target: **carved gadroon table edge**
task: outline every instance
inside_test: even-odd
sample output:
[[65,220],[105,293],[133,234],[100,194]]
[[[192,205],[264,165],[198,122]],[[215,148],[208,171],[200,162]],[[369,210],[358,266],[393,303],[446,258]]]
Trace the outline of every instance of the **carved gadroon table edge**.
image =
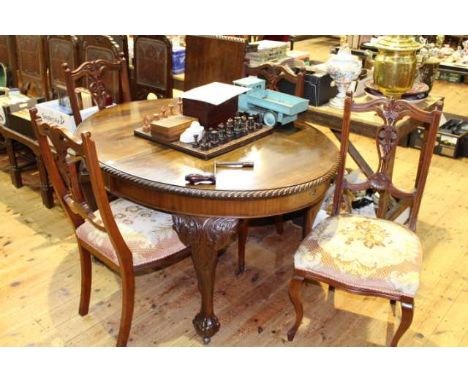
[[199,198],[218,199],[256,199],[280,197],[291,195],[311,189],[324,183],[334,176],[338,167],[339,161],[339,156],[337,160],[328,172],[324,175],[320,177],[304,183],[278,188],[263,190],[220,190],[200,189],[196,188],[172,185],[137,177],[111,167],[101,164],[101,169],[107,174],[127,180],[138,185],[152,190],[171,193]]
[[198,286],[201,293],[202,298],[200,311],[193,320],[193,324],[198,334],[202,337],[205,344],[209,343],[211,338],[220,329],[220,323],[214,312],[213,303],[213,296],[216,265],[218,257],[217,252],[227,246],[235,237],[239,220],[235,218],[214,217],[208,218],[184,215],[173,215],[174,228],[178,234],[181,241],[186,245],[191,247],[192,253],[192,258],[199,282]]

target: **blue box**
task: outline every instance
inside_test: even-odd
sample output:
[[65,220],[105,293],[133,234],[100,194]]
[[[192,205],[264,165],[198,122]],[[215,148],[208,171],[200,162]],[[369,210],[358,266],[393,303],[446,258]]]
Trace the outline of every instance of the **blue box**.
[[184,72],[185,70],[185,47],[173,47],[172,52],[172,68],[173,74],[179,74]]

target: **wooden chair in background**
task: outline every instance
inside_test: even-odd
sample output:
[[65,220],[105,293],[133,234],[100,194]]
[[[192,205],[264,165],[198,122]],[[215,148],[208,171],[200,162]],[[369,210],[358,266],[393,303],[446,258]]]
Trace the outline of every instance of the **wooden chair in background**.
[[119,53],[123,52],[128,64],[130,64],[129,57],[128,39],[127,35],[111,35],[108,37],[111,37],[118,46],[119,50]]
[[74,69],[78,67],[80,63],[79,50],[79,40],[77,36],[69,35],[49,35],[47,39],[49,70],[50,88],[54,98],[58,97],[60,92],[66,91],[66,87],[63,68],[62,67],[63,63],[66,63],[70,69]]
[[[380,99],[362,104],[353,104],[352,93],[348,93],[345,105],[342,129],[340,154],[342,159],[338,171],[334,196],[332,216],[319,223],[300,245],[294,256],[294,276],[289,285],[289,294],[296,313],[295,323],[288,333],[288,339],[292,341],[300,325],[303,315],[303,307],[300,295],[302,284],[306,281],[324,282],[330,286],[331,293],[336,287],[352,293],[387,298],[393,304],[400,301],[402,311],[401,322],[391,342],[391,346],[395,346],[411,324],[414,310],[414,297],[419,285],[419,276],[422,265],[422,246],[415,232],[417,218],[433,152],[443,105],[439,103],[434,111],[430,112],[423,111],[404,100]],[[351,184],[344,178],[346,157],[348,152],[351,112],[375,112],[383,119],[383,126],[377,130],[376,135],[379,162],[377,170],[363,183]],[[410,117],[425,124],[424,144],[421,150],[414,190],[404,191],[396,187],[392,181],[392,164],[399,136],[395,123],[405,117]],[[378,211],[377,218],[348,214],[340,214],[343,190],[362,191],[372,189],[378,191],[381,197],[388,194],[401,200],[410,210],[407,227],[382,218],[387,211]]]
[[242,77],[246,46],[246,40],[241,38],[222,36],[197,36],[187,35],[185,39],[186,43],[186,64],[184,86],[185,91],[196,87],[216,81],[219,82],[229,83]]
[[48,100],[52,99],[49,87],[47,55],[46,46],[46,36],[36,35],[17,35],[16,38],[18,73],[18,85],[23,93],[33,97],[43,97]]
[[[81,43],[80,50],[81,62],[95,61],[99,59],[105,60],[111,62],[120,59],[122,51],[119,45],[111,36],[105,35],[88,35],[81,37]],[[113,99],[118,99],[121,97],[119,80],[119,74],[115,72],[109,72],[104,76],[103,80],[106,87],[111,93]],[[88,80],[85,76],[83,80],[83,86],[89,89]],[[126,60],[126,64],[128,67],[128,62]],[[128,68],[127,69],[127,78],[128,76]]]
[[302,98],[304,91],[304,73],[300,71],[296,74],[289,67],[276,64],[266,64],[256,67],[250,67],[247,63],[244,66],[244,76],[250,76],[250,75],[265,79],[267,89],[278,91],[280,91],[278,86],[281,81],[289,82],[295,86],[294,95]]
[[[71,135],[66,129],[46,124],[38,118],[36,109],[31,109],[31,118],[45,163],[58,198],[74,228],[79,250],[81,266],[81,294],[78,314],[85,316],[89,310],[91,290],[91,256],[95,256],[102,262],[121,277],[122,285],[122,306],[120,326],[116,346],[126,346],[130,331],[134,307],[135,291],[135,273],[169,265],[189,255],[189,249],[182,244],[173,228],[171,215],[155,211],[123,199],[119,199],[109,202],[106,192],[94,142],[88,132],[81,133],[81,142]],[[85,201],[78,177],[78,166],[82,160],[86,163],[92,187],[99,210],[93,211]],[[53,153],[49,140],[53,147]]]
[[[278,91],[278,84],[282,81],[291,82],[295,87],[295,96],[302,97],[304,90],[304,76],[302,72],[300,72],[296,75],[287,67],[274,64],[266,64],[256,67],[250,67],[245,63],[243,76],[253,75],[265,79],[267,89]],[[241,219],[239,223],[238,236],[239,243],[238,246],[238,273],[242,273],[245,269],[245,248],[248,234],[249,220],[245,219]],[[279,215],[274,217],[277,233],[279,234],[283,234],[283,216]],[[304,217],[304,224],[306,224],[306,217]],[[306,215],[307,211],[303,214]]]
[[17,61],[16,44],[16,40],[15,36],[9,35],[0,35],[0,63],[4,64],[7,69],[7,75],[8,79],[7,86],[10,87],[16,87],[18,83],[17,82]]
[[[66,62],[62,66],[66,87],[76,125],[78,126],[82,121],[80,110],[80,101],[78,97],[79,89],[76,84],[83,79],[86,79],[86,88],[89,92],[95,105],[101,110],[113,103],[131,102],[130,88],[126,60],[122,54],[120,59],[110,61],[102,59],[98,59],[94,61],[89,61],[83,62],[76,70],[71,70]],[[108,88],[105,80],[110,73],[118,80],[115,85],[113,81],[113,88]]]
[[165,36],[140,35],[134,37],[134,68],[133,99],[140,100],[146,99],[149,93],[153,93],[162,98],[172,98],[173,88],[172,65],[172,42]]

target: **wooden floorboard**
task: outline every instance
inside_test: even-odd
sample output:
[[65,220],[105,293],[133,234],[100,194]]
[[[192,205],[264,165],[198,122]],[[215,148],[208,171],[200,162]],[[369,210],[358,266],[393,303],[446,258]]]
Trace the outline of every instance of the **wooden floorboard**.
[[[5,155],[0,155],[0,346],[114,346],[118,329],[121,298],[119,278],[101,264],[93,262],[93,289],[89,316],[78,316],[80,276],[78,252],[72,230],[60,208],[44,209],[39,195],[37,173],[26,173],[24,188],[16,189],[11,185]],[[221,330],[212,340],[212,346],[386,346],[399,322],[399,308],[394,315],[387,300],[353,295],[340,291],[330,294],[324,285],[307,285],[304,289],[304,321],[293,343],[286,341],[286,333],[295,316],[287,295],[287,284],[292,272],[293,254],[300,240],[300,228],[287,222],[284,235],[277,235],[273,226],[257,227],[250,230],[246,256],[247,270],[243,275],[235,275],[237,246],[234,242],[219,260],[215,297],[216,311],[221,322]],[[424,255],[421,286],[416,297],[416,308],[413,324],[399,343],[403,346],[468,346],[468,183],[467,158],[457,160],[434,155],[420,214],[418,232],[423,243]],[[203,346],[191,323],[200,303],[193,267],[189,258],[164,270],[138,277],[135,314],[129,346]],[[437,82],[434,90],[445,96],[449,112],[466,115],[468,93],[466,85]],[[410,148],[399,148],[395,178],[408,187],[420,151]],[[364,154],[374,153],[375,145],[371,139],[353,135],[352,139]],[[315,51],[323,53],[330,42],[325,38],[321,49]],[[296,50],[311,44],[305,41],[296,44]],[[335,139],[325,128],[318,128]]]

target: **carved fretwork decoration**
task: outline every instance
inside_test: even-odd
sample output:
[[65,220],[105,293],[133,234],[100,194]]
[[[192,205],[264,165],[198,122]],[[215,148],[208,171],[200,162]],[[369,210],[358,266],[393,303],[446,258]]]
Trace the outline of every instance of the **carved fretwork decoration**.
[[102,78],[106,70],[110,67],[114,67],[118,68],[118,64],[112,63],[108,61],[102,60],[98,60],[90,62],[84,63],[80,68],[83,73],[87,76],[88,80],[88,88],[95,103],[100,110],[112,104],[113,100],[112,94],[106,87]]
[[266,86],[268,89],[278,91],[278,85],[280,81],[284,80],[291,83],[295,84],[296,87],[295,92],[295,96],[303,96],[304,80],[304,76],[302,72],[299,72],[297,75],[292,72],[292,70],[285,66],[273,64],[264,64],[257,67],[250,67],[247,65],[245,65],[245,75],[253,75],[257,76],[266,80]]

